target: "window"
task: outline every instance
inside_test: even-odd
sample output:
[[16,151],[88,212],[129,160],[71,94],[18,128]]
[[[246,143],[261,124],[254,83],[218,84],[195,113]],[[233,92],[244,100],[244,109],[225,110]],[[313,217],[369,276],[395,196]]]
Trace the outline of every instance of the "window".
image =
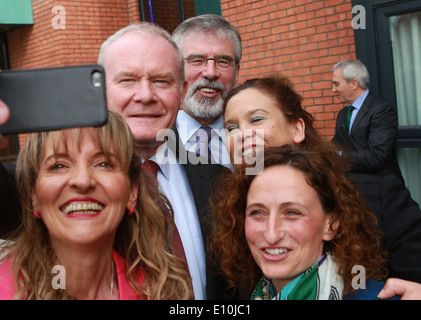
[[352,5],[363,5],[366,11],[366,29],[358,29],[354,30],[357,58],[364,62],[369,70],[371,79],[370,88],[376,94],[396,108],[399,121],[399,132],[396,146],[398,154],[398,158],[402,173],[413,198],[421,204],[421,2],[416,0],[399,1],[381,0],[374,0],[369,3],[360,0],[352,1]]
[[139,0],[139,7],[141,20],[155,23],[172,33],[179,23],[191,17],[207,13],[222,14],[220,0]]

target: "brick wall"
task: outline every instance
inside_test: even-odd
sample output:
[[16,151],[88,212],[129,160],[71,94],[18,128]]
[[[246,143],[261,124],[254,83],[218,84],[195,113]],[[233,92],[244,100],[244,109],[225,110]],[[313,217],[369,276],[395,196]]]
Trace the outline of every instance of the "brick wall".
[[[333,96],[330,83],[332,66],[337,62],[346,58],[355,58],[355,50],[352,26],[351,0],[221,0],[222,15],[238,28],[243,40],[243,58],[239,78],[240,83],[251,77],[257,77],[274,72],[281,72],[291,77],[297,90],[304,98],[304,107],[316,117],[316,124],[321,134],[329,137],[333,136],[336,114],[341,106]],[[130,23],[140,20],[137,0],[101,0],[79,1],[32,0],[34,25],[20,28],[7,34],[11,69],[36,68],[96,63],[100,45],[111,34]],[[162,0],[154,5],[154,18],[164,21],[162,26],[170,31],[177,25],[170,18],[175,14],[160,16],[165,12],[158,7]],[[60,12],[52,12],[53,7],[60,5],[65,8],[65,29],[54,29],[52,23]],[[186,18],[192,14],[193,2],[190,0],[186,2]]]
[[[107,38],[116,31],[130,23],[139,21],[138,0],[102,0],[78,1],[32,0],[34,24],[11,31],[7,35],[10,69],[23,69],[67,66],[96,63],[101,44]],[[19,135],[19,145],[23,145],[27,135]],[[57,7],[59,4],[63,8]]]
[[[62,66],[95,63],[101,43],[110,35],[120,28],[129,23],[129,14],[133,17],[133,0],[107,0],[77,1],[32,0],[34,25],[21,28],[7,33],[8,40],[9,56],[11,69],[36,68]],[[63,11],[52,12],[53,8],[58,8],[58,4],[65,9],[65,20],[57,18]],[[53,27],[54,18],[56,23]],[[65,29],[57,28],[59,26]]]
[[[38,68],[64,66],[94,63],[97,61],[98,52],[103,41],[116,31],[130,23],[139,22],[140,18],[138,0],[96,0],[84,1],[64,0],[60,1],[52,0],[32,0],[34,24],[8,32],[7,37],[9,53],[10,69]],[[177,1],[157,0],[153,2],[154,22],[171,32],[179,23]],[[184,7],[186,18],[194,15],[194,0],[185,0]],[[144,6],[146,20],[150,22],[150,15],[147,0]],[[61,19],[61,15],[65,16],[65,20]]]
[[306,110],[315,116],[317,128],[321,134],[329,138],[333,136],[337,111],[343,106],[333,96],[331,89],[331,73],[333,65],[343,59],[355,58],[354,36],[352,26],[352,11],[351,0],[231,0],[221,0],[222,13],[225,18],[238,28],[243,40],[243,56],[239,79],[240,83],[251,77],[259,77],[271,72],[281,72],[291,77],[296,89],[304,98],[304,106]]

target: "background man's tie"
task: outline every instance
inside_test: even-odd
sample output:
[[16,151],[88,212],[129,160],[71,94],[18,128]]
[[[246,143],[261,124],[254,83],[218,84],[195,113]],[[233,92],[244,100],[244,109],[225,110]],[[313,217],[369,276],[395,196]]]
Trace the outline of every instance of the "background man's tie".
[[348,131],[349,132],[350,123],[352,115],[352,112],[355,107],[351,105],[349,105],[347,111],[345,126],[345,127]]

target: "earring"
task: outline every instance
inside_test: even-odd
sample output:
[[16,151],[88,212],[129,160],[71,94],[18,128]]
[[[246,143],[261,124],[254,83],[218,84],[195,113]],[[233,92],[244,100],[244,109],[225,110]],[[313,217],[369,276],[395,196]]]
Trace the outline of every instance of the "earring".
[[34,211],[34,213],[33,214],[36,219],[40,219],[41,217],[41,216],[38,211]]
[[132,206],[129,210],[128,215],[132,215],[134,212],[135,210]]

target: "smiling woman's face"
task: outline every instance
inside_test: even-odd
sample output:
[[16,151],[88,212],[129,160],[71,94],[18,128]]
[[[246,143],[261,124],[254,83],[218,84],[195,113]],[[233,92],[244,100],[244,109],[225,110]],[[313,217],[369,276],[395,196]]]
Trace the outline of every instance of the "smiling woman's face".
[[225,127],[228,131],[227,136],[227,146],[232,162],[236,164],[243,162],[249,157],[254,157],[258,151],[269,146],[281,146],[287,144],[298,144],[304,140],[304,123],[301,119],[295,123],[288,123],[281,109],[273,98],[263,91],[254,88],[250,88],[241,91],[230,99],[227,104],[224,116],[225,122]]
[[331,215],[325,213],[322,206],[317,193],[306,181],[304,174],[296,169],[285,165],[277,165],[266,169],[252,181],[247,196],[246,216],[245,221],[245,235],[253,257],[265,276],[271,279],[278,293],[288,283],[313,265],[322,256],[324,241],[329,241],[335,236],[330,226]]
[[126,210],[135,205],[137,194],[137,186],[131,186],[128,174],[122,167],[111,143],[110,157],[106,157],[102,150],[94,140],[89,129],[82,129],[79,137],[71,129],[61,136],[57,151],[53,146],[51,137],[47,138],[43,151],[39,173],[32,198],[34,210],[38,211],[49,232],[50,238],[53,245],[58,242],[64,242],[76,244],[92,244],[107,241],[113,242],[115,233]]

